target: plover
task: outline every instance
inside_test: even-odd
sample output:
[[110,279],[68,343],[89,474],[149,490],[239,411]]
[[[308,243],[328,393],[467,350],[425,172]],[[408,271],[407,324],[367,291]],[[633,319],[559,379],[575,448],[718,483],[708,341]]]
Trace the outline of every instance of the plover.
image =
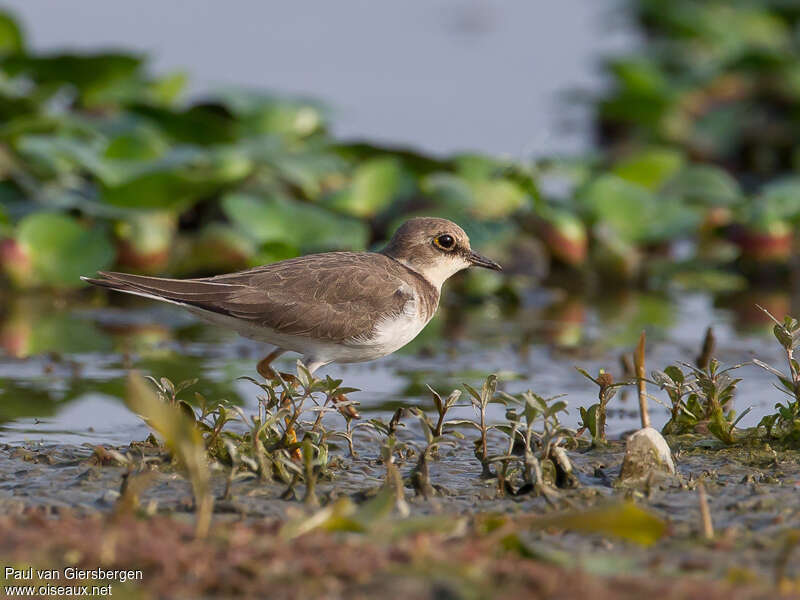
[[302,256],[238,272],[197,279],[173,279],[113,272],[99,272],[97,278],[81,277],[86,282],[118,291],[176,304],[213,323],[233,329],[243,336],[274,345],[276,349],[259,363],[259,372],[265,376],[270,372],[269,363],[285,351],[301,353],[304,363],[311,373],[329,363],[352,363],[372,360],[390,354],[413,340],[433,317],[437,308],[443,283],[454,274],[473,265],[501,271],[499,264],[473,251],[466,233],[453,222],[438,218],[414,218],[404,223],[381,252],[332,252]]

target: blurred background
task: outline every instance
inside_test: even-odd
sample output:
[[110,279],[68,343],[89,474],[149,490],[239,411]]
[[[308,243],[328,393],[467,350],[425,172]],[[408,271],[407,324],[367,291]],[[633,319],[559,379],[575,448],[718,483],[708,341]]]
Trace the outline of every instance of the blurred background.
[[[209,398],[253,396],[232,380],[251,372],[261,347],[195,321],[171,308],[85,289],[78,276],[105,269],[192,277],[234,270],[314,251],[378,248],[402,220],[418,214],[445,216],[465,226],[475,246],[507,267],[503,274],[472,271],[450,283],[438,317],[404,353],[364,366],[336,367],[349,384],[365,389],[375,412],[424,400],[424,383],[455,385],[497,369],[507,375],[509,389],[533,386],[543,395],[569,392],[571,405],[589,405],[593,392],[574,377],[573,365],[613,368],[646,326],[655,360],[673,361],[697,353],[706,324],[715,326],[721,359],[771,358],[762,336],[770,322],[757,303],[780,317],[798,309],[797,228],[800,212],[800,4],[782,0],[564,0],[559,3],[441,0],[403,5],[349,0],[310,7],[280,3],[142,2],[125,4],[88,0],[67,3],[6,1],[0,21],[0,365],[0,432],[5,438],[73,434],[79,439],[130,439],[130,416],[119,404],[124,373],[132,366],[176,380],[200,376],[199,390]],[[758,373],[741,384],[759,403],[743,425],[753,425],[774,403]],[[621,410],[609,428],[618,431],[635,422],[635,412]],[[103,415],[104,429],[84,427],[88,415]]]
[[[471,150],[518,157],[587,148],[588,110],[572,116],[559,109],[561,95],[572,87],[596,88],[602,79],[596,69],[598,55],[628,44],[630,28],[605,26],[613,19],[608,9],[617,3],[569,0],[548,6],[519,0],[438,0],[401,5],[354,0],[311,6],[272,2],[240,2],[235,9],[210,0],[163,2],[148,0],[131,4],[86,0],[74,3],[34,3],[17,0],[4,3],[25,22],[30,46],[38,51],[119,47],[149,55],[153,72],[185,71],[190,77],[188,93],[197,97],[225,86],[243,86],[324,100],[332,114],[331,132],[339,138],[356,138],[409,146],[439,154]],[[569,116],[577,120],[568,132],[561,126]]]

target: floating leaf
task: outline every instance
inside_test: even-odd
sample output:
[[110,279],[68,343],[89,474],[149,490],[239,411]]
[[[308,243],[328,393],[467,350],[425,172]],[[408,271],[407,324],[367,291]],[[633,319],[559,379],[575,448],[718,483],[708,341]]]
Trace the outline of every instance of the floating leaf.
[[736,180],[724,170],[716,167],[705,165],[691,165],[682,169],[669,181],[665,185],[663,190],[666,194],[681,198],[689,202],[704,206],[729,206],[739,203],[742,199],[742,193]]
[[150,104],[136,104],[130,108],[135,113],[143,117],[154,124],[165,134],[178,143],[205,145],[228,143],[236,140],[237,136],[235,129],[236,123],[232,117],[224,108],[211,104],[197,104],[184,109],[177,109],[167,108]]
[[115,252],[105,232],[99,228],[87,229],[73,218],[66,215],[53,213],[35,213],[22,220],[18,225],[16,240],[23,255],[30,260],[31,271],[29,283],[50,285],[58,287],[76,287],[82,285],[79,278],[81,275],[92,274],[111,265]]
[[800,216],[800,177],[788,177],[776,181],[764,187],[758,199],[760,203],[760,210],[764,212],[766,220],[775,220],[786,219],[796,221]]
[[612,170],[615,175],[653,191],[657,189],[680,169],[684,162],[684,157],[679,151],[663,148],[655,148],[637,152],[634,156],[616,164]]
[[365,218],[371,217],[385,210],[390,204],[393,198],[398,192],[401,180],[401,170],[398,162],[393,159],[382,158],[367,161],[356,168],[350,187],[334,195],[326,204],[334,210],[356,217]]
[[137,75],[142,63],[142,58],[128,54],[118,53],[104,53],[90,54],[64,53],[48,55],[11,55],[2,61],[2,66],[9,75],[26,75],[39,84],[67,84],[76,88],[84,100],[90,103],[111,86]]
[[613,175],[601,175],[590,184],[580,196],[582,205],[595,223],[601,223],[611,227],[623,242],[652,242],[671,239],[677,235],[685,235],[700,223],[700,215],[687,207],[678,199],[667,197],[659,198],[644,187],[632,183]]
[[424,192],[445,205],[466,213],[477,219],[498,219],[506,217],[524,206],[528,201],[528,195],[515,183],[506,179],[466,178],[450,173],[434,173],[424,178],[421,183]]
[[143,209],[156,209],[185,208],[198,199],[215,193],[247,176],[253,166],[247,155],[234,151],[221,151],[213,153],[186,151],[175,151],[161,159],[145,163],[136,162],[108,165],[114,170],[106,170],[102,182],[102,198],[111,205]]
[[24,39],[21,30],[11,14],[5,11],[0,11],[0,55],[13,54],[20,54],[24,49]]
[[335,214],[316,206],[297,202],[285,197],[260,197],[248,194],[234,193],[223,197],[222,206],[225,213],[234,224],[258,243],[276,242],[299,246],[305,251],[328,249],[363,249],[366,245],[368,233],[365,223]]

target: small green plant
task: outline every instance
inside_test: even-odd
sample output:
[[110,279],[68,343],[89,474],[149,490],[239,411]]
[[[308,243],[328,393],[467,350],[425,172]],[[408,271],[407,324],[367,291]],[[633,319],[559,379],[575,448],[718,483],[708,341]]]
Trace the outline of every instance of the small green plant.
[[735,442],[734,433],[736,426],[752,408],[748,408],[738,416],[730,407],[737,385],[742,379],[732,377],[730,373],[744,365],[738,364],[723,369],[718,359],[710,358],[703,369],[687,363],[680,363],[689,370],[685,373],[678,365],[672,365],[661,371],[652,371],[651,382],[657,385],[666,392],[670,400],[670,418],[661,431],[665,434],[681,434],[696,431],[697,427],[704,424],[715,437],[727,445]]
[[191,405],[184,400],[178,398],[179,394],[198,382],[197,378],[182,381],[176,385],[168,378],[162,377],[158,380],[150,375],[144,378],[151,381],[155,387],[157,395],[163,402],[181,409],[189,416],[194,419],[195,415]]
[[[128,380],[128,390],[125,400],[130,409],[141,416],[150,427],[160,435],[185,472],[192,486],[196,515],[195,535],[199,538],[206,538],[212,519],[214,499],[211,492],[210,471],[202,436],[194,421],[175,403],[173,394],[171,403],[167,403],[148,386],[140,375],[132,373]],[[164,385],[164,388],[174,390],[174,386]]]
[[736,426],[744,416],[750,412],[751,408],[746,409],[737,417],[735,411],[730,408],[737,384],[742,380],[732,377],[730,373],[744,365],[738,364],[723,369],[718,359],[710,358],[707,366],[703,369],[684,363],[691,371],[693,378],[692,385],[701,402],[703,409],[703,419],[707,422],[709,431],[725,444],[731,444],[735,442],[734,431]]
[[[568,461],[562,453],[564,443],[575,443],[575,432],[562,426],[558,415],[566,412],[567,403],[558,396],[545,398],[529,390],[520,394],[512,395],[501,392],[503,398],[510,407],[506,412],[507,424],[495,426],[509,437],[509,442],[506,452],[501,455],[490,457],[490,461],[502,464],[497,473],[500,489],[518,494],[530,490],[538,494],[548,494],[551,484],[567,487],[575,484],[571,477]],[[511,491],[510,480],[516,471],[511,466],[517,462],[520,466],[521,484],[515,492]]]
[[661,430],[664,435],[674,435],[686,433],[693,431],[702,418],[704,411],[695,388],[687,379],[687,375],[676,365],[670,365],[662,371],[654,370],[651,374],[652,382],[666,392],[670,401],[670,418]]
[[481,463],[482,467],[482,476],[487,477],[492,477],[491,473],[488,449],[488,433],[491,428],[486,419],[486,411],[489,404],[495,400],[495,395],[497,388],[497,376],[493,374],[487,377],[482,386],[480,393],[472,387],[467,384],[463,384],[467,390],[471,397],[472,404],[479,418],[479,422],[477,424],[471,421],[465,422],[471,425],[476,426],[480,433],[480,437],[476,445],[476,455]]
[[771,373],[779,380],[775,387],[788,396],[789,400],[784,403],[775,403],[776,412],[770,415],[764,416],[757,426],[764,427],[768,436],[786,440],[791,439],[800,440],[800,364],[794,355],[800,343],[800,322],[787,315],[782,322],[778,320],[764,308],[758,307],[774,321],[773,334],[783,349],[787,360],[788,373],[783,372],[757,359],[752,360],[754,364]]
[[583,369],[576,367],[578,372],[598,386],[598,403],[591,405],[588,409],[581,407],[580,412],[582,421],[581,426],[589,431],[592,437],[592,444],[596,446],[606,444],[606,431],[607,405],[616,394],[619,388],[630,385],[630,381],[614,382],[613,376],[601,368],[596,379]]
[[[189,380],[176,385],[166,378],[148,378],[155,387],[155,394],[162,405],[179,410],[194,427],[203,441],[207,458],[228,464],[231,468],[226,484],[225,496],[231,496],[231,486],[241,471],[254,473],[263,481],[278,480],[288,485],[284,497],[296,497],[295,485],[305,483],[304,502],[313,505],[317,504],[316,485],[318,478],[329,474],[329,439],[334,436],[346,439],[352,451],[352,412],[341,409],[353,403],[342,399],[354,389],[342,387],[341,380],[314,378],[302,364],[298,362],[297,375],[279,374],[272,380],[266,382],[245,378],[260,388],[256,413],[248,416],[241,408],[224,401],[210,403],[201,394],[194,394],[198,410],[178,395],[197,381]],[[345,420],[345,431],[327,430],[324,415],[338,415]]]
[[438,419],[434,429],[434,436],[442,436],[447,412],[457,403],[461,396],[461,390],[454,390],[444,399],[432,388],[430,386],[426,386],[431,393],[433,398],[435,407],[438,415]]
[[412,484],[418,495],[428,498],[435,495],[435,487],[430,483],[429,470],[429,459],[435,450],[445,444],[453,444],[453,441],[447,439],[441,435],[437,435],[428,418],[423,411],[415,407],[411,409],[419,421],[425,437],[425,445],[418,445],[408,441],[408,444],[416,447],[418,459],[414,469],[411,474],[410,479]]

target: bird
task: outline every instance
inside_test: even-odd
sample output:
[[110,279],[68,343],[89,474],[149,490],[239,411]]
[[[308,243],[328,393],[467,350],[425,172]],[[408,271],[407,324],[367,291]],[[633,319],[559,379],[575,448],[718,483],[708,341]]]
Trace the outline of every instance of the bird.
[[272,345],[276,348],[257,364],[258,372],[269,379],[273,374],[269,363],[288,350],[299,353],[309,374],[330,363],[355,363],[373,360],[391,354],[413,340],[433,317],[438,307],[442,286],[452,275],[469,267],[475,266],[502,271],[498,263],[472,250],[468,236],[460,226],[443,218],[417,217],[404,222],[380,252],[330,252],[307,255],[280,261],[242,271],[203,278],[177,279],[125,273],[99,271],[96,277],[80,277],[86,283],[181,306],[208,322],[235,330],[242,336]]

